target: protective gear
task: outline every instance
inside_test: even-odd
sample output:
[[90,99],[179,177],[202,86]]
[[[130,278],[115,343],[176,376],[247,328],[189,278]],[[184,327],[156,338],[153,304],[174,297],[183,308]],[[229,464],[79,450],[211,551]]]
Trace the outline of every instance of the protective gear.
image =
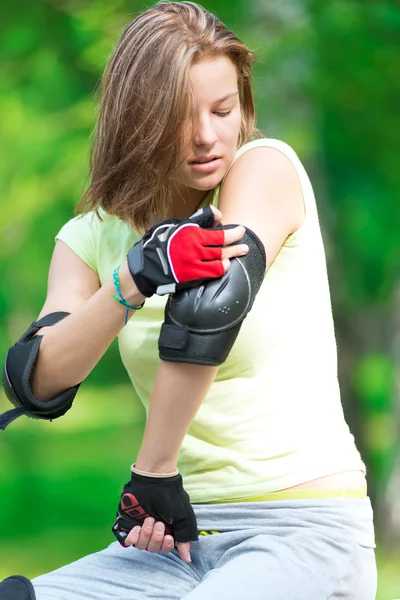
[[[190,363],[217,366],[225,361],[236,339],[243,321],[250,310],[262,283],[266,268],[266,257],[263,244],[254,232],[246,227],[246,234],[240,242],[249,245],[249,251],[245,256],[232,259],[230,267],[222,278],[205,283],[200,286],[179,292],[170,296],[165,309],[165,320],[162,326],[159,338],[159,357],[165,361]],[[229,225],[224,228],[232,228],[236,225]]]
[[144,520],[148,517],[152,517],[157,521],[162,521],[166,526],[165,533],[173,535],[177,542],[198,541],[198,535],[196,518],[190,502],[189,494],[183,489],[182,478],[179,472],[171,476],[164,477],[138,474],[132,466],[131,480],[124,486],[117,512],[116,519],[112,528],[113,533],[121,544],[124,545],[124,541],[131,529],[138,525],[142,526]]
[[7,578],[0,583],[0,600],[36,600],[35,592],[31,581],[22,576],[16,575]]
[[0,429],[4,429],[15,419],[24,414],[32,418],[51,420],[59,417],[65,414],[71,406],[80,384],[66,390],[53,399],[45,402],[38,400],[31,391],[30,380],[38,355],[40,345],[43,336],[35,335],[40,328],[53,325],[60,321],[70,314],[66,312],[56,312],[48,315],[33,323],[18,341],[9,350],[6,356],[2,377],[2,381],[5,392],[9,400],[16,408],[6,412],[0,416]]
[[222,261],[222,247],[224,243],[224,233],[222,227],[212,228],[215,219],[213,211],[208,207],[200,209],[188,219],[167,219],[155,225],[146,232],[141,241],[135,244],[128,253],[127,257],[129,269],[133,279],[139,291],[145,296],[150,297],[155,293],[162,295],[197,285],[209,279],[222,276],[225,272]]

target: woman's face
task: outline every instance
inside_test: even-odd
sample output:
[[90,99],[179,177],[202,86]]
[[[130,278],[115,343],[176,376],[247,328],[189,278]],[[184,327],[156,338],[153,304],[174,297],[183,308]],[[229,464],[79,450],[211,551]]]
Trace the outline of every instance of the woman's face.
[[236,151],[241,122],[241,109],[239,100],[236,68],[230,59],[225,56],[221,56],[217,58],[202,60],[191,67],[189,74],[195,100],[196,114],[194,121],[189,143],[189,153],[184,163],[178,168],[173,178],[180,192],[187,201],[193,201],[193,208],[197,207],[208,190],[212,189],[220,183],[232,162]]

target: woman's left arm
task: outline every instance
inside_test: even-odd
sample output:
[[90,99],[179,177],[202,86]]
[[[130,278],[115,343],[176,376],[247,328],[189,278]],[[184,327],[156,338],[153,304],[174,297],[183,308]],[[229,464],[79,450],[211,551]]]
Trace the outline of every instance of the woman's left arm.
[[[266,147],[258,147],[247,151],[235,162],[227,176],[220,193],[219,206],[225,224],[233,223],[247,226],[255,232],[263,243],[267,258],[267,268],[271,265],[286,238],[300,227],[304,219],[305,211],[301,184],[295,168],[287,157],[277,149]],[[149,412],[142,445],[135,466],[142,471],[157,473],[171,473],[176,467],[179,450],[183,439],[210,387],[216,375],[218,367],[160,361],[150,404]]]

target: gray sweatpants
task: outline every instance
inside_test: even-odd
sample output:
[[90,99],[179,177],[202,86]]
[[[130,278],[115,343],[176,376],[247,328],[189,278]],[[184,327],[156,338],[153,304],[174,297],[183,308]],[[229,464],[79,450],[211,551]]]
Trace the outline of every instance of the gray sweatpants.
[[192,563],[186,564],[178,556],[176,550],[168,554],[154,554],[132,548],[124,549],[115,541],[108,548],[34,580],[37,600],[179,600],[334,600],[374,600],[377,586],[374,547],[373,515],[369,499],[339,499],[269,501],[260,503],[241,503],[194,506],[200,530],[216,531],[221,533],[201,536],[198,542],[194,542],[191,549]]

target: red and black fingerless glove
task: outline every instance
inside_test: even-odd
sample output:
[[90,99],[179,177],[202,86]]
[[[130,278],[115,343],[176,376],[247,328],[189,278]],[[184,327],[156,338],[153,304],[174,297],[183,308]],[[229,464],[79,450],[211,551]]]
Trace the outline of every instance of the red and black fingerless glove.
[[210,279],[221,277],[225,271],[222,261],[222,247],[224,243],[224,231],[222,227],[212,228],[214,221],[214,213],[208,205],[207,207],[198,211],[188,219],[167,219],[155,225],[146,232],[141,240],[132,247],[127,256],[128,264],[132,277],[139,291],[145,296],[149,297],[156,293],[160,295],[172,293],[185,288],[192,287]]
[[170,476],[161,476],[141,475],[135,468],[131,467],[132,472],[130,481],[124,487],[118,507],[116,518],[112,530],[118,541],[123,545],[125,539],[132,528],[138,525],[142,526],[144,520],[148,517],[152,517],[157,521],[162,521],[165,525],[165,533],[173,535],[176,542],[198,541],[197,521],[187,493],[183,487],[182,478],[178,471]]

